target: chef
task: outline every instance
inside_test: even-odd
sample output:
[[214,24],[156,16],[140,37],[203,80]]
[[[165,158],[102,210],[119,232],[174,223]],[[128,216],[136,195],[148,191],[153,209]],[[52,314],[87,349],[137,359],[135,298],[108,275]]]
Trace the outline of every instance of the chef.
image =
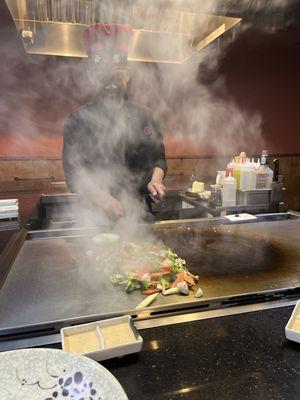
[[127,89],[130,78],[130,71],[127,65],[127,51],[132,29],[127,25],[96,23],[86,28],[84,32],[84,43],[87,51],[89,62],[89,73],[97,94],[93,101],[73,111],[65,123],[63,138],[63,148],[62,161],[67,185],[72,192],[78,192],[97,206],[101,206],[110,217],[119,218],[123,216],[125,211],[122,201],[122,192],[126,192],[146,203],[151,210],[151,202],[157,202],[163,199],[165,195],[163,180],[167,170],[162,133],[158,124],[153,117],[151,111],[128,100],[127,95]]

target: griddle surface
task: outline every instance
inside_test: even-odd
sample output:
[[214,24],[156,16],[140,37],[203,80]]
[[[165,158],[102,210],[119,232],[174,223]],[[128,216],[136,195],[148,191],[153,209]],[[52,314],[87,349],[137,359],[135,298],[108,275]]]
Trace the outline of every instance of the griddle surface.
[[[133,309],[145,297],[138,292],[127,294],[121,288],[113,286],[99,263],[96,265],[90,262],[82,238],[61,238],[52,238],[27,240],[19,252],[0,294],[0,329],[97,314],[117,313]],[[288,220],[245,224],[216,226],[215,228],[200,227],[188,228],[170,228],[156,231],[156,235],[185,259],[192,272],[200,276],[199,286],[204,290],[204,300],[217,297],[241,295],[247,293],[299,286],[300,278],[300,220]],[[177,295],[159,297],[153,305],[174,305],[190,301],[198,301],[191,292],[189,296]]]

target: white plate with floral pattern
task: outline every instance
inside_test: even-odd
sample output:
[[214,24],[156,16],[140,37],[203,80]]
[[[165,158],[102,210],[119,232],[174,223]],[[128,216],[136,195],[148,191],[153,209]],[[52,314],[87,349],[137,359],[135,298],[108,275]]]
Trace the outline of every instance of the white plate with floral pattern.
[[11,400],[128,400],[128,399],[122,387],[115,377],[105,368],[89,358],[60,350],[52,349],[25,349],[0,353],[0,399]]

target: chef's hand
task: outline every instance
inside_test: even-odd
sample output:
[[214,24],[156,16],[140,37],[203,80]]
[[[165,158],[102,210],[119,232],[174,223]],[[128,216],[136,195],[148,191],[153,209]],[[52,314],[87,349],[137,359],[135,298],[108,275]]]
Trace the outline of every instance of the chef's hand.
[[164,198],[166,193],[166,189],[161,180],[154,180],[152,179],[148,184],[147,188],[150,194],[151,199],[156,203]]
[[105,200],[104,205],[104,209],[109,216],[114,219],[118,219],[124,216],[124,210],[122,205],[121,202],[116,199],[112,196],[110,196]]

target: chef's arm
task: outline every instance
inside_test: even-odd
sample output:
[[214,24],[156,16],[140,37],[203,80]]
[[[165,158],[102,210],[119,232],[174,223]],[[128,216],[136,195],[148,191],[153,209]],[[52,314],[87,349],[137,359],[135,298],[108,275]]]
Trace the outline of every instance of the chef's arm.
[[153,181],[162,183],[165,175],[165,171],[162,168],[158,167],[154,167],[153,171],[152,178],[151,180]]
[[166,192],[166,188],[163,184],[163,180],[166,174],[167,170],[167,165],[165,157],[165,149],[163,141],[163,136],[159,124],[154,121],[153,122],[155,128],[156,136],[153,145],[152,153],[153,155],[153,167],[152,176],[150,181],[147,187],[151,197],[154,202],[157,202],[165,197]]
[[153,173],[153,177],[163,180],[167,172],[167,166],[165,153],[165,149],[163,140],[163,136],[159,125],[156,122],[155,126],[157,134],[156,142],[155,142],[153,154],[154,158],[153,166],[154,165]]
[[149,182],[147,187],[150,194],[151,199],[155,202],[157,202],[165,197],[166,191],[165,187],[163,184],[163,180],[165,173],[163,169],[159,167],[155,167],[153,170],[151,181]]

